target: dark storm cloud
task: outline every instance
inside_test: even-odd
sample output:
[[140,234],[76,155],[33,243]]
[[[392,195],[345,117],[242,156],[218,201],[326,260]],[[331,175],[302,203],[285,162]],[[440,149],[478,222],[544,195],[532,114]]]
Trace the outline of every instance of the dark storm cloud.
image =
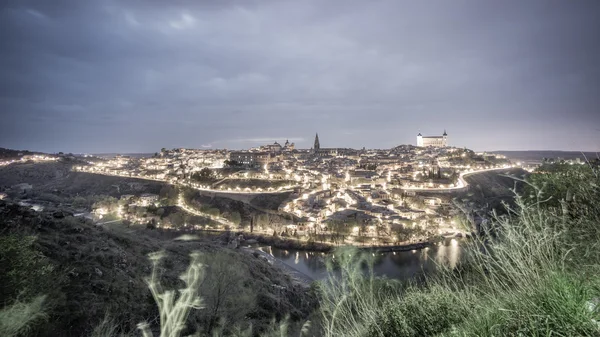
[[324,146],[386,147],[413,142],[417,131],[429,134],[449,130],[452,144],[480,149],[600,149],[600,140],[595,125],[600,125],[600,44],[600,3],[593,1],[402,1],[157,1],[49,1],[31,1],[4,1],[0,6],[0,146],[51,151],[100,152],[123,151],[154,151],[162,147],[198,147],[205,146],[243,148],[271,140],[295,139],[300,147],[309,147],[314,132],[319,131]]

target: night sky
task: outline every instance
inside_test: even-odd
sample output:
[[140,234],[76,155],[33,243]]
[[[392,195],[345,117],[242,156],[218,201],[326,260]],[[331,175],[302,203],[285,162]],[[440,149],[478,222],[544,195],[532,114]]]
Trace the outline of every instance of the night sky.
[[50,0],[0,1],[0,147],[55,152],[96,153],[119,152],[154,152],[163,148],[245,148],[288,139],[301,148],[310,148],[316,131],[323,147],[384,148],[416,142],[416,134],[439,135],[447,129],[450,144],[480,150],[600,150],[600,1],[480,1],[453,1],[251,0],[122,0]]

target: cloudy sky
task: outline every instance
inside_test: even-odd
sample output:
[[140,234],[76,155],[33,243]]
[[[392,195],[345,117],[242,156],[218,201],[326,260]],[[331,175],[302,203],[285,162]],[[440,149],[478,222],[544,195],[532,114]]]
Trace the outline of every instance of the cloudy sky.
[[0,4],[0,147],[57,152],[153,152],[163,147],[220,148],[245,148],[287,138],[301,148],[309,148],[317,131],[323,147],[386,148],[416,141],[415,134],[438,135],[447,129],[451,144],[481,150],[557,149],[600,151],[600,0],[563,1],[464,1],[242,0],[85,0],[4,0]]

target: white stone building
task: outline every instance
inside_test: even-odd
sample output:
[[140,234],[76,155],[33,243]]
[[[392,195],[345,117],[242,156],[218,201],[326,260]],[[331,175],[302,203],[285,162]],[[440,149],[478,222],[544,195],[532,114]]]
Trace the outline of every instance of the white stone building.
[[437,147],[447,147],[448,145],[448,136],[445,130],[442,136],[422,136],[421,132],[417,136],[417,146],[422,147],[430,147],[428,146]]

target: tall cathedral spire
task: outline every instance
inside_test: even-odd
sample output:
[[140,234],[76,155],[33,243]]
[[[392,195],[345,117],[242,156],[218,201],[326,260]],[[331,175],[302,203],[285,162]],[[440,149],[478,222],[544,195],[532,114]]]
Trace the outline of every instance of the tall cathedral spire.
[[318,132],[315,137],[314,146],[314,150],[316,151],[320,149],[320,144],[318,134]]

